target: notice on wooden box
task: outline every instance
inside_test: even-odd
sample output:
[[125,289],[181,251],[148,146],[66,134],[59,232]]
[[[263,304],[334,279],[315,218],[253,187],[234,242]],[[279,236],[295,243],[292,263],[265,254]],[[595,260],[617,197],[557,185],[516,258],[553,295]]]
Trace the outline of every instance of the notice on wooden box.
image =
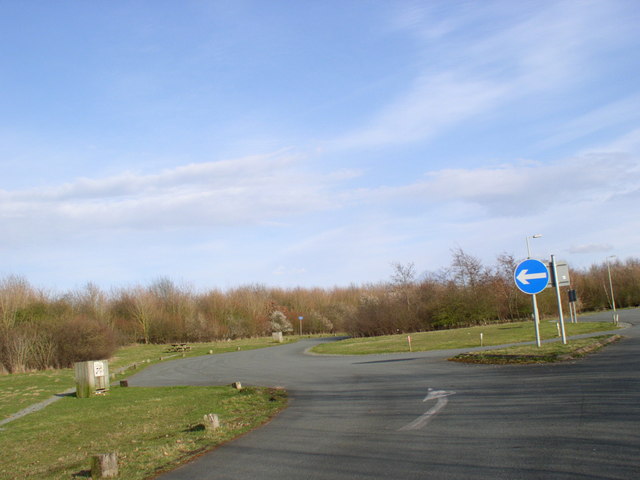
[[97,377],[103,377],[104,375],[104,363],[102,362],[94,362],[94,376]]

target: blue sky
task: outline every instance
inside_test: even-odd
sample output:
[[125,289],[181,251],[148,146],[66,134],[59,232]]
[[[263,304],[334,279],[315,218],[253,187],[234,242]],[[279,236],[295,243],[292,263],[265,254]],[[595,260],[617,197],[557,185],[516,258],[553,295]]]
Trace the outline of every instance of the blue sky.
[[555,255],[582,269],[609,256],[638,257],[640,185],[640,12],[636,1],[366,1],[235,0],[231,1],[27,2],[0,1],[0,275],[21,275],[37,286],[57,290],[74,289],[91,282],[106,288],[149,283],[162,277],[199,288],[226,288],[257,283],[273,286],[331,287],[388,280],[392,264],[413,262],[419,272],[436,271],[450,264],[451,249],[460,248],[490,264],[503,251],[524,258],[526,235],[544,234],[530,243],[536,257]]

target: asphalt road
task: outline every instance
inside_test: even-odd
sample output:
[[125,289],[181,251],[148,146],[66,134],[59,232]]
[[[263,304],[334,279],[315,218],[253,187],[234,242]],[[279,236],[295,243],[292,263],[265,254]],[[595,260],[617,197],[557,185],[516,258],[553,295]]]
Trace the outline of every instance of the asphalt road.
[[640,309],[620,311],[620,321],[633,324],[622,333],[626,338],[583,360],[559,364],[535,366],[490,366],[462,364],[445,361],[453,352],[427,352],[389,355],[325,357],[303,354],[314,340],[260,350],[178,360],[153,366],[129,379],[132,386],[227,384],[239,380],[245,385],[286,386],[291,396],[289,407],[267,425],[161,477],[165,480],[244,479],[368,479],[640,479],[640,314]]

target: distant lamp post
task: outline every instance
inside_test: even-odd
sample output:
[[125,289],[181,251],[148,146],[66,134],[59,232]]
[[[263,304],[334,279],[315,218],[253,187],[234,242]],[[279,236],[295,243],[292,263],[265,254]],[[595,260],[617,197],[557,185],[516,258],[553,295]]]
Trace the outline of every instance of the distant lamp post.
[[[539,348],[541,345],[539,326],[539,317],[536,294],[531,295],[532,299],[532,306],[534,318],[535,329],[536,339],[536,344]],[[535,234],[531,236],[526,236],[526,242],[528,259],[532,258],[531,257],[531,251],[529,242],[529,238],[541,238],[543,234]]]
[[611,303],[613,311],[613,323],[617,325],[618,323],[618,316],[616,312],[616,307],[614,295],[610,265],[610,259],[617,257],[613,255],[607,257],[607,263],[608,277],[610,289],[611,299]]
[[527,257],[529,260],[531,257],[531,251],[529,242],[529,238],[541,238],[542,236],[542,234],[534,234],[534,235],[526,237],[527,253],[528,256]]

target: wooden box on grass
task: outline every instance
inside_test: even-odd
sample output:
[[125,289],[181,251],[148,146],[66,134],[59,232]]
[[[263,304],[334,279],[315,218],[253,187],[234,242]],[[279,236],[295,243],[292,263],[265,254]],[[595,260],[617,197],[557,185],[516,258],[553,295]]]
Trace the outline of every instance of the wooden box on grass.
[[107,359],[97,361],[88,361],[75,363],[76,395],[79,398],[87,398],[99,392],[103,392],[109,389],[109,372]]

